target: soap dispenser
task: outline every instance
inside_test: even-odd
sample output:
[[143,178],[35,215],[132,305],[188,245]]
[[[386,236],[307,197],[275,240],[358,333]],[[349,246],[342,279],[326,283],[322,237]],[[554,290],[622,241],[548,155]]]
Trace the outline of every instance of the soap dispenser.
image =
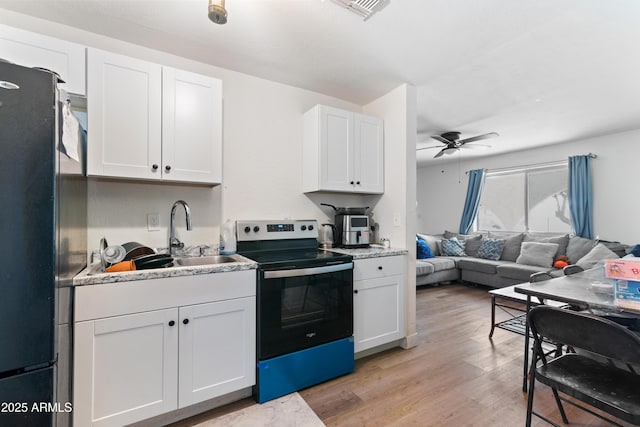
[[227,221],[221,226],[220,243],[220,253],[224,255],[231,255],[236,253],[236,243],[235,228],[229,218]]

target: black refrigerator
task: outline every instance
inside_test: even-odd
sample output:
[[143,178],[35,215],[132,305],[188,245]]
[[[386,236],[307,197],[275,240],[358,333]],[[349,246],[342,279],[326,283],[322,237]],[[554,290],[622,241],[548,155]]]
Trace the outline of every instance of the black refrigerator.
[[[53,72],[19,66],[0,60],[0,380],[0,426],[54,426],[61,413],[69,410],[70,380],[69,376],[71,336],[71,278],[86,266],[86,180],[83,169],[82,149],[70,157],[61,142],[62,104],[57,87],[58,78]],[[61,354],[66,368],[60,370],[58,362]],[[65,295],[65,304],[60,304],[59,295]]]

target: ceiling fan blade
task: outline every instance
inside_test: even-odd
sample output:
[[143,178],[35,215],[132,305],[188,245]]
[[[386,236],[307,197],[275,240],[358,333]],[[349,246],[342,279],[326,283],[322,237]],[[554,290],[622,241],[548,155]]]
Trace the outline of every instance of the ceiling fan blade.
[[443,149],[443,147],[441,146],[430,146],[428,147],[423,147],[415,149],[418,150],[416,151],[427,149],[431,149],[436,148]]
[[452,142],[452,141],[446,139],[439,135],[432,135],[431,138],[435,139],[443,143],[444,144],[448,144]]
[[446,150],[447,149],[443,149],[437,153],[433,158],[438,158],[444,155]]
[[499,135],[499,134],[495,132],[490,132],[492,133],[489,133],[472,137],[458,141],[458,144],[461,145],[472,142],[500,136]]
[[487,149],[492,147],[490,145],[482,144],[471,144],[469,145],[464,145],[460,147],[460,148],[476,150],[482,150]]

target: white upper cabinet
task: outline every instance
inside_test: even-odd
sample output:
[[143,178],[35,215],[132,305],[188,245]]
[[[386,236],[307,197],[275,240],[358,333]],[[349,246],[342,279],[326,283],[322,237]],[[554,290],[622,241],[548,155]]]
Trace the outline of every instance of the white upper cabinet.
[[59,86],[68,92],[82,95],[86,94],[85,47],[77,44],[38,34],[6,26],[0,24],[0,58],[21,65],[29,67],[41,67],[55,72],[66,82]]
[[88,123],[90,135],[88,149],[88,175],[98,176],[216,184],[221,182],[222,128],[222,84],[220,80],[96,49],[88,49]]
[[304,114],[303,131],[303,192],[325,191],[380,194],[384,192],[384,162],[383,123],[380,119],[332,107],[318,105]]
[[87,92],[88,126],[87,171],[88,175],[145,179],[161,179],[162,175],[161,131],[162,119],[162,69],[160,65],[95,49],[88,49],[88,73]]
[[220,183],[222,179],[221,173],[222,169],[222,82],[217,79],[163,66],[162,75],[163,83],[162,144],[163,173],[166,178],[177,181]]

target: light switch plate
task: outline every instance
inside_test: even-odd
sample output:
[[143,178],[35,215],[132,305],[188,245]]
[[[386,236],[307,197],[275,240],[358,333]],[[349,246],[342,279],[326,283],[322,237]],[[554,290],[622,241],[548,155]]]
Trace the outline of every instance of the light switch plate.
[[160,229],[160,221],[159,214],[157,213],[148,213],[147,216],[147,227],[148,231],[159,231]]

